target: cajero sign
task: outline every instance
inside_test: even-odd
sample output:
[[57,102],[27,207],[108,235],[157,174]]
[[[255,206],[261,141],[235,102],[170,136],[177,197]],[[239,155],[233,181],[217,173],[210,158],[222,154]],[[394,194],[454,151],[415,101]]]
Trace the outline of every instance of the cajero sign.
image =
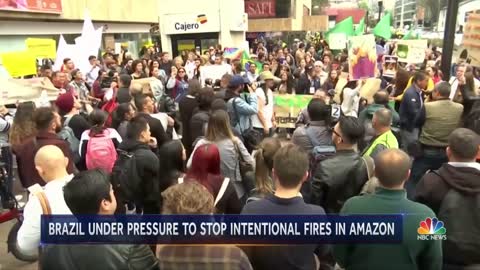
[[[169,14],[164,17],[163,30],[166,34],[182,34],[195,33],[216,32],[220,32],[220,22],[218,13],[181,13],[179,14]],[[162,32],[162,26],[161,29]]]

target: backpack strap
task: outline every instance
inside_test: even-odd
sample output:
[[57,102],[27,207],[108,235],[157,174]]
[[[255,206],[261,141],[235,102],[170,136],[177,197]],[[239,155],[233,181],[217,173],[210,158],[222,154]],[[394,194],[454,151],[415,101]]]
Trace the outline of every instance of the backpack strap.
[[65,120],[63,124],[63,127],[67,127],[69,124],[69,123],[73,117],[73,115],[69,115],[71,116],[67,116],[66,115]]
[[42,213],[45,215],[51,215],[52,213],[49,202],[44,191],[40,185],[38,184],[36,184],[28,188],[29,192],[36,197],[37,197],[40,203],[42,209]]
[[368,177],[368,179],[371,179],[373,177],[374,173],[374,168],[375,168],[373,159],[369,156],[365,156],[364,158],[362,155],[363,162],[365,163],[367,171]]
[[221,187],[215,199],[214,205],[216,206],[225,193],[227,188],[230,181],[230,179],[225,177],[222,183]]

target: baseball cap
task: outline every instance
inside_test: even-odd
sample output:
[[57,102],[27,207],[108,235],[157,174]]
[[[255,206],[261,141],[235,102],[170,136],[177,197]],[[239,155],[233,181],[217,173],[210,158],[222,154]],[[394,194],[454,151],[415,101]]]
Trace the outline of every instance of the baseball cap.
[[228,87],[231,88],[235,88],[239,86],[244,84],[245,82],[245,78],[239,75],[234,75],[230,81]]

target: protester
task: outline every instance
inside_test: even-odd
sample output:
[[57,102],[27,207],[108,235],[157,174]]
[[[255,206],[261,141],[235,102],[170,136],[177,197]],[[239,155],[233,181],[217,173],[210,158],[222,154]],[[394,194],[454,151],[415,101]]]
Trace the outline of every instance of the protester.
[[425,103],[417,116],[417,126],[421,127],[421,133],[418,142],[418,152],[413,163],[412,168],[411,176],[406,186],[409,198],[413,198],[416,185],[422,176],[429,170],[436,170],[440,168],[442,164],[448,161],[445,150],[448,145],[448,136],[459,126],[463,111],[463,106],[450,100],[449,97],[451,89],[449,84],[445,82],[441,82],[435,86],[433,93],[433,101]]
[[178,183],[178,179],[184,176],[185,171],[186,153],[184,148],[180,141],[176,140],[167,142],[158,149],[159,159],[159,179],[159,188],[160,192],[162,192],[171,186]]
[[460,128],[452,132],[449,139],[449,145],[446,151],[449,162],[442,165],[440,169],[426,174],[419,183],[416,188],[415,200],[430,207],[443,222],[448,230],[448,239],[443,242],[444,252],[444,269],[467,269],[480,264],[480,257],[476,232],[478,214],[475,201],[478,201],[480,194],[480,164],[475,162],[477,156],[480,151],[480,136],[469,129]]
[[405,91],[400,107],[399,112],[401,123],[400,121],[401,135],[401,146],[403,150],[408,152],[410,146],[415,143],[418,138],[419,134],[419,127],[415,120],[417,116],[420,112],[423,106],[424,101],[423,92],[427,85],[428,77],[422,72],[415,73],[411,87]]
[[[136,116],[132,118],[127,126],[127,139],[120,144],[118,148],[134,156],[136,172],[129,172],[135,174],[141,181],[140,194],[135,194],[139,200],[135,202],[137,209],[137,213],[141,213],[142,209],[145,214],[156,214],[159,210],[158,202],[159,198],[159,160],[156,154],[158,146],[154,137],[151,137],[149,124],[145,118],[141,116]],[[127,202],[119,200],[122,205]]]
[[231,180],[221,174],[221,168],[220,153],[218,147],[214,144],[205,144],[196,148],[192,156],[191,166],[185,176],[185,181],[195,181],[205,186],[215,199],[214,203],[217,213],[232,214],[239,214],[242,208],[235,188]]
[[[253,166],[254,162],[241,140],[233,135],[230,125],[230,121],[227,112],[218,110],[213,112],[209,119],[206,135],[204,139],[200,139],[196,144],[194,150],[204,144],[215,144],[219,149],[221,161],[221,173],[224,177],[228,177],[234,184],[238,198],[244,198],[245,193],[249,191],[245,188],[247,184],[240,173],[240,167],[239,165],[241,159]],[[188,161],[187,168],[191,168],[193,154]]]
[[41,178],[47,184],[42,188],[37,185],[29,187],[30,197],[23,210],[23,221],[17,235],[17,242],[22,253],[29,254],[37,254],[40,242],[40,219],[42,214],[62,214],[67,215],[72,213],[66,204],[63,195],[63,186],[72,179],[73,175],[67,173],[68,160],[59,148],[53,145],[47,145],[40,148],[36,154],[34,160],[36,169]]
[[126,74],[121,74],[118,81],[119,83],[119,87],[116,94],[116,98],[118,103],[127,103],[131,101],[132,97],[130,91],[131,80],[132,80],[131,76],[130,76]]
[[230,116],[232,123],[232,127],[238,131],[236,132],[242,133],[248,129],[252,128],[251,116],[258,113],[257,96],[255,92],[258,86],[255,83],[251,85],[247,84],[248,94],[242,94],[244,91],[245,83],[244,78],[236,74],[231,80],[228,87],[227,96],[228,103],[227,101],[228,112]]
[[150,128],[152,136],[156,139],[156,143],[157,143],[159,147],[169,140],[164,128],[162,125],[161,121],[151,116],[154,113],[155,107],[154,103],[151,97],[143,94],[139,94],[135,96],[135,105],[137,110],[137,114],[142,117],[146,119]]
[[364,129],[357,119],[351,116],[347,116],[340,119],[332,131],[332,140],[336,148],[336,153],[333,157],[323,160],[317,165],[313,173],[311,198],[312,203],[324,207],[327,213],[338,213],[346,200],[359,194],[362,187],[369,178],[366,161],[354,150],[357,143],[363,136]]
[[[158,269],[158,263],[148,245],[51,245],[45,247],[42,252],[42,257],[40,260],[40,267],[43,269],[114,269],[126,270],[139,269]],[[113,215],[117,206],[117,202],[107,174],[100,170],[84,171],[74,177],[63,189],[64,196],[66,204],[74,215]]]
[[112,128],[116,130],[118,132],[122,139],[122,141],[126,139],[127,127],[128,124],[131,119],[135,116],[136,112],[134,106],[130,103],[123,103],[118,105],[113,114],[112,121]]
[[86,168],[90,170],[99,168],[109,172],[111,172],[117,156],[116,150],[122,141],[121,137],[115,129],[106,127],[105,123],[108,117],[107,112],[97,109],[90,114],[89,118],[92,125],[90,129],[83,132],[80,140],[79,149],[82,160],[85,160]]
[[373,115],[372,124],[375,134],[370,143],[365,149],[362,155],[365,157],[369,156],[374,159],[379,153],[387,149],[397,149],[399,148],[397,139],[391,130],[392,116],[392,111],[386,108],[379,108]]
[[312,99],[309,103],[307,108],[308,112],[308,117],[309,121],[305,126],[301,126],[296,129],[293,134],[292,142],[308,153],[312,151],[315,146],[326,145],[332,145],[332,136],[329,125],[330,123],[330,108],[323,100],[319,99]]
[[176,101],[176,102],[180,102],[188,93],[189,86],[188,77],[185,68],[181,67],[179,68],[172,68],[172,71],[171,76],[166,85],[167,89],[169,89],[170,93],[170,97]]
[[198,110],[193,115],[190,121],[191,139],[192,139],[191,146],[193,147],[198,139],[205,136],[207,128],[207,125],[210,115],[211,106],[214,99],[214,94],[213,89],[209,88],[202,88],[198,94],[196,98],[198,103]]
[[268,137],[272,135],[273,130],[276,126],[276,123],[274,111],[274,103],[273,92],[275,83],[274,80],[275,78],[271,72],[267,71],[266,72],[262,72],[259,78],[263,83],[255,91],[257,97],[258,111],[257,115],[251,115],[251,120],[253,128],[262,133],[264,137]]
[[316,77],[314,69],[315,68],[311,65],[307,65],[305,69],[305,73],[301,75],[298,81],[296,89],[296,94],[313,95],[316,91],[316,90],[321,88],[320,78]]
[[36,134],[36,129],[33,117],[35,109],[35,103],[31,102],[23,102],[18,105],[11,127],[10,126],[9,142],[12,146],[12,148],[15,152],[15,148],[23,144],[27,140],[32,137]]
[[273,161],[274,157],[277,152],[282,146],[280,140],[276,138],[265,138],[259,145],[257,149],[254,154],[255,164],[255,188],[251,190],[248,197],[247,202],[253,201],[265,198],[274,193],[274,182],[272,177]]
[[375,175],[378,179],[380,186],[374,194],[354,197],[346,201],[341,210],[340,215],[363,215],[396,214],[402,213],[404,217],[403,231],[405,232],[402,243],[397,245],[385,244],[338,244],[334,246],[334,254],[339,265],[346,269],[386,269],[394,267],[405,269],[427,269],[436,270],[441,269],[442,261],[442,241],[417,241],[417,234],[412,232],[417,232],[420,223],[427,218],[432,218],[436,217],[431,209],[426,206],[407,200],[403,187],[409,176],[410,162],[409,156],[401,150],[395,149],[389,149],[379,153],[375,159]]
[[[80,113],[82,106],[79,100],[69,93],[65,93],[58,96],[55,102],[55,104],[62,119],[63,126],[69,126],[77,139],[80,140],[82,133],[86,130],[90,129],[91,125],[85,117],[85,116]],[[87,110],[87,114],[91,113],[93,110],[91,106],[86,106]]]
[[133,73],[131,75],[132,80],[147,78],[147,76],[144,71],[144,67],[145,68],[142,61],[140,60],[134,60],[132,64]]
[[[305,203],[299,192],[302,185],[307,179],[308,175],[308,157],[301,149],[293,145],[287,145],[278,150],[274,157],[272,174],[275,185],[275,192],[263,199],[250,202],[243,207],[242,214],[255,215],[301,215],[321,215],[326,213],[321,207]],[[254,269],[317,269],[314,257],[314,251],[318,257],[321,253],[317,245],[289,245],[287,246],[246,247],[245,250]]]
[[35,169],[35,166],[33,160],[39,148],[46,145],[54,145],[61,149],[65,157],[69,160],[67,168],[67,172],[70,174],[74,173],[76,169],[73,162],[73,154],[71,151],[67,142],[57,137],[56,133],[62,129],[61,119],[60,115],[51,108],[40,108],[35,111],[33,119],[38,133],[31,138],[26,140],[23,144],[19,145],[14,149],[17,159],[18,171],[23,187],[27,188],[34,184],[46,185],[45,183]]
[[97,57],[93,55],[90,55],[88,59],[91,67],[90,71],[86,73],[86,81],[90,88],[92,87],[94,82],[96,81],[99,74],[99,72],[101,69],[97,61]]
[[198,80],[192,80],[189,84],[188,91],[187,95],[179,102],[178,106],[179,108],[180,118],[182,125],[182,142],[186,150],[188,156],[190,156],[192,152],[192,143],[193,143],[191,130],[190,127],[191,119],[195,111],[198,107],[198,101],[196,98],[201,88],[200,84]]
[[341,93],[341,110],[344,116],[348,116],[357,117],[360,110],[360,90],[365,83],[365,80],[358,80],[357,82],[353,81],[348,82],[343,89]]
[[[333,69],[328,74],[328,76],[324,82],[322,82],[322,89],[326,91],[330,90],[331,89],[335,89],[339,79],[339,75],[337,70]],[[323,70],[319,71],[316,71],[321,74],[319,75],[316,76],[320,76],[324,74]],[[320,69],[324,66],[323,65],[319,65],[316,63]],[[320,61],[316,61],[318,62],[322,63]]]
[[[248,259],[241,249],[234,246],[222,245],[197,245],[193,246],[183,245],[178,246],[172,245],[157,245],[157,255],[159,262],[160,269],[235,269],[250,270],[252,268]],[[162,214],[185,215],[198,215],[196,214],[208,215],[214,213],[214,199],[210,192],[202,185],[194,181],[191,181],[173,186],[162,193],[164,203]]]

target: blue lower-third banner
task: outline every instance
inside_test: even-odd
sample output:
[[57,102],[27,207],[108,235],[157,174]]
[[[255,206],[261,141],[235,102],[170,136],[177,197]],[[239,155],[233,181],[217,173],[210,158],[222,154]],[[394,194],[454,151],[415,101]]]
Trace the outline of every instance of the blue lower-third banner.
[[157,244],[221,244],[266,245],[336,243],[401,243],[403,235],[403,215],[395,215],[342,216],[336,215],[292,215],[153,215],[91,216],[52,215],[42,216],[41,225],[41,244]]

